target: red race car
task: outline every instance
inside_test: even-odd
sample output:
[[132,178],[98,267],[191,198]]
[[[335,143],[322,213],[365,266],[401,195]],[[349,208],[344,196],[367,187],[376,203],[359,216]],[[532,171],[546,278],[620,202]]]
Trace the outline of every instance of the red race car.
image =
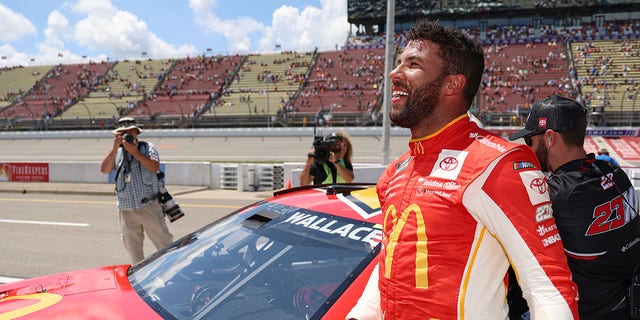
[[0,319],[239,319],[343,319],[359,298],[376,263],[380,247],[382,218],[375,188],[369,185],[333,185],[320,187],[302,187],[274,193],[273,197],[246,207],[184,237],[135,265],[123,265],[77,271],[29,279],[0,286]]

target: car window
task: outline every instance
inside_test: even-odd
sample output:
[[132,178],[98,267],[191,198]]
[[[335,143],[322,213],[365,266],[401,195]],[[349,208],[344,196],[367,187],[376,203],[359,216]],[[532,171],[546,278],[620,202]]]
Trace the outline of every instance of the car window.
[[130,269],[129,278],[133,286],[144,299],[166,319],[302,319],[319,318],[332,304],[374,257],[381,237],[380,227],[373,224],[279,204],[266,202],[238,214],[230,216],[187,236]]

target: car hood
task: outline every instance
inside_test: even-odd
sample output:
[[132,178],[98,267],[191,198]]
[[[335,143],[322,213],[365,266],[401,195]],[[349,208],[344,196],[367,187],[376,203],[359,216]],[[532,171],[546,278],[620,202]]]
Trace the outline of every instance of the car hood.
[[119,265],[62,273],[29,279],[0,286],[0,319],[114,319],[161,319],[139,296],[130,285],[127,276],[127,271],[130,265]]

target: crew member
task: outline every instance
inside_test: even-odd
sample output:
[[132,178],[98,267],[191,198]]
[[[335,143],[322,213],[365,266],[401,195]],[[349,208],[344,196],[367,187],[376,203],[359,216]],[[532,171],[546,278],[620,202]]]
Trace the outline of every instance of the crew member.
[[563,242],[571,271],[579,290],[579,311],[581,320],[619,320],[630,319],[627,292],[631,277],[640,264],[640,218],[638,218],[639,198],[629,178],[623,170],[603,160],[596,159],[594,153],[587,154],[583,147],[587,124],[587,109],[575,100],[555,95],[534,103],[524,129],[510,136],[510,141],[522,138],[535,152],[543,170],[551,172],[548,181],[554,216]]

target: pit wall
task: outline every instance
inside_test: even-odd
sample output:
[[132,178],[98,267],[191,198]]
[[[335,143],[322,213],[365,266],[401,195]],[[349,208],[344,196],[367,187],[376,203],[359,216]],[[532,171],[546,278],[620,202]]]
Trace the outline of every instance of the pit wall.
[[[299,175],[304,163],[265,164],[233,163],[185,162],[161,162],[161,170],[165,172],[165,184],[170,185],[204,186],[210,189],[227,189],[241,191],[266,191],[299,186]],[[49,182],[84,183],[113,183],[115,173],[106,174],[100,173],[100,162],[49,162]],[[385,166],[369,164],[354,164],[355,182],[370,183],[375,183],[384,170]]]

